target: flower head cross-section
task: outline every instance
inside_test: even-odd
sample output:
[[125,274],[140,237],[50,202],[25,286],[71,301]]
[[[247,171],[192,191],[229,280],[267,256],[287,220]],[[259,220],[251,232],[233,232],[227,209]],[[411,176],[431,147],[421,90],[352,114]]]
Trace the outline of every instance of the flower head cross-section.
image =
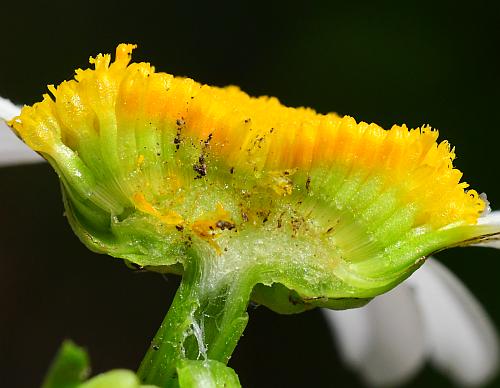
[[461,181],[462,173],[453,167],[454,151],[446,141],[437,144],[438,132],[428,127],[409,130],[406,126],[393,126],[390,130],[334,114],[321,115],[308,108],[290,108],[269,97],[252,98],[235,87],[219,88],[202,85],[192,80],[158,72],[148,63],[130,63],[133,45],[120,44],[113,63],[109,54],[90,59],[95,68],[76,71],[75,79],[48,88],[53,96],[45,95],[42,102],[23,108],[21,115],[9,122],[22,139],[49,161],[61,178],[68,217],[75,232],[91,249],[161,271],[181,273],[191,251],[199,252],[221,277],[232,276],[235,270],[255,273],[253,298],[280,312],[298,311],[316,306],[336,308],[354,307],[390,289],[410,275],[433,252],[451,246],[476,242],[498,234],[498,226],[476,224],[486,205],[482,198]]

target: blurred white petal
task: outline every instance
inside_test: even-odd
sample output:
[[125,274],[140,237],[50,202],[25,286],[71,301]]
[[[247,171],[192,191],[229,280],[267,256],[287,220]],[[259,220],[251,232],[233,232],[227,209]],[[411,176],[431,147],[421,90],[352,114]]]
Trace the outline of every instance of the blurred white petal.
[[457,277],[456,277],[440,263],[434,260],[429,261],[409,279],[409,283],[415,287],[417,300],[425,322],[425,329],[430,359],[435,366],[459,384],[472,386],[481,385],[494,376],[497,371],[499,360],[499,345],[496,331],[486,313],[478,302]]
[[20,114],[21,108],[12,103],[10,100],[0,97],[0,118],[2,119],[9,120],[18,115]]
[[3,119],[7,120],[12,118],[19,114],[20,108],[15,105],[8,100],[0,97],[0,167],[4,166],[28,163],[39,162],[43,161],[43,158],[33,151],[14,135]]
[[366,306],[359,309],[343,311],[334,311],[324,310],[327,319],[333,327],[342,356],[348,365],[359,372],[370,386],[391,386],[400,384],[408,380],[419,371],[426,359],[458,384],[471,386],[483,384],[496,374],[498,363],[498,341],[495,329],[484,311],[476,300],[454,275],[432,258],[428,261],[406,281],[390,292],[376,298]]
[[323,310],[328,320],[333,325],[340,350],[346,362],[352,369],[357,370],[369,385],[378,386],[397,385],[407,380],[417,372],[425,361],[425,349],[424,328],[412,289],[408,284],[403,283],[388,293],[376,298],[365,307],[357,309],[342,311]]

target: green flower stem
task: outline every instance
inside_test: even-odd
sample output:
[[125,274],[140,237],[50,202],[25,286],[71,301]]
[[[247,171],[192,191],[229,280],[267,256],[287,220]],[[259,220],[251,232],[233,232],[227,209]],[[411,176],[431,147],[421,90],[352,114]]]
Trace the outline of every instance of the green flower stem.
[[226,295],[223,318],[212,344],[208,349],[208,358],[222,362],[226,364],[231,356],[248,322],[248,315],[246,311],[250,298],[251,292],[255,284],[252,280],[251,276],[246,277],[241,276],[235,277],[234,282],[231,286]]
[[240,268],[229,270],[225,266],[223,272],[217,264],[217,257],[200,257],[192,250],[189,261],[184,264],[184,273],[181,283],[170,308],[143,360],[137,374],[142,382],[163,387],[178,387],[176,369],[180,360],[215,360],[225,364],[229,359],[249,320],[246,310],[255,281],[250,271],[245,271]]

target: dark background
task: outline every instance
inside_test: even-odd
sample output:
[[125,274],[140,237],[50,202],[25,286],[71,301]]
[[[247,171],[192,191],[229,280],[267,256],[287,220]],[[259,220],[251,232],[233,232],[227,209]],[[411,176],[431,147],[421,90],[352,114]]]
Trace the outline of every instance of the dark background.
[[[219,85],[236,84],[252,95],[269,94],[292,106],[310,106],[321,112],[333,111],[387,127],[399,122],[414,127],[429,123],[457,148],[457,165],[474,188],[487,193],[494,206],[500,203],[500,185],[498,181],[500,80],[499,73],[499,7],[476,1],[461,7],[458,2],[370,2],[366,3],[329,1],[301,3],[251,2],[136,2],[130,6],[118,1],[92,2],[50,1],[35,5],[19,1],[1,5],[0,94],[22,104],[38,101],[46,86],[72,77],[74,68],[87,66],[88,56],[113,51],[118,42],[138,43],[133,59],[151,61],[158,70],[191,77],[203,83]],[[178,280],[154,274],[130,272],[119,260],[90,253],[75,237],[64,219],[57,179],[47,164],[0,169],[0,387],[30,387],[38,384],[63,338],[71,338],[89,349],[94,373],[122,366],[135,369],[169,305]],[[361,385],[357,376],[342,367],[320,312],[311,312],[296,316],[279,316],[261,307],[251,312],[251,321],[231,362],[245,387],[337,387]],[[499,253],[489,249],[468,248],[445,251],[438,257],[471,288],[500,328],[500,303],[498,299]],[[447,380],[429,368],[408,386],[448,386]],[[491,386],[500,386],[499,378]]]

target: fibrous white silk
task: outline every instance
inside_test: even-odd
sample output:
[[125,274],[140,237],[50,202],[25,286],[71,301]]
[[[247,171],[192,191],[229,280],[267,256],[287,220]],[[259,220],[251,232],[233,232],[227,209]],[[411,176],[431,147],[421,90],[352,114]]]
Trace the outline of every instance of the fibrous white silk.
[[19,139],[18,139],[7,125],[5,121],[14,117],[20,113],[20,108],[18,107],[8,100],[0,97],[0,166],[4,166],[28,163],[39,162],[44,161],[41,157],[27,146]]
[[348,366],[358,371],[370,386],[395,386],[407,381],[420,370],[426,360],[458,384],[468,386],[476,386],[484,384],[497,372],[499,360],[499,345],[496,331],[486,313],[474,297],[456,277],[436,260],[428,259],[426,263],[407,280],[390,292],[376,298],[363,308],[344,311],[334,311],[324,310],[325,316],[333,328],[341,354]]

